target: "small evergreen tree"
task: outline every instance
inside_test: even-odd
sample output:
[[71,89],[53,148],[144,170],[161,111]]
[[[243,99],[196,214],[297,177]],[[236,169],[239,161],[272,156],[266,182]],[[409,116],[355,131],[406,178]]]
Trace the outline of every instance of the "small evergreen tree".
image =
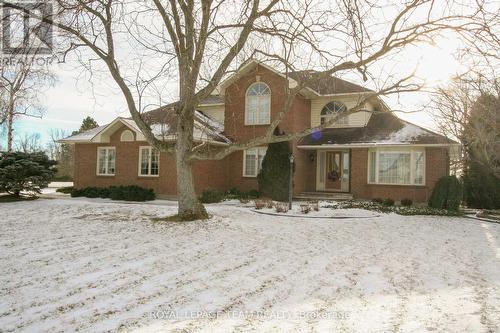
[[460,204],[462,197],[462,187],[458,179],[454,176],[444,176],[439,179],[434,188],[429,201],[428,205],[433,208],[451,210],[455,211],[459,209]]
[[55,166],[56,162],[49,159],[47,155],[43,152],[28,153],[20,152],[7,152],[0,154],[0,192],[6,192],[19,197],[22,191],[28,192],[31,196],[37,193],[41,193],[41,189],[47,187],[56,172]]
[[464,187],[464,197],[467,207],[485,209],[496,209],[500,208],[500,179],[496,177],[490,169],[484,165],[476,161],[469,161],[463,177]]
[[468,206],[472,208],[495,209],[500,208],[500,131],[498,131],[498,125],[500,122],[500,97],[488,94],[482,94],[473,105],[470,116],[464,129],[465,139],[465,150],[467,154],[463,179],[464,183],[464,197]]
[[84,132],[91,129],[95,128],[99,126],[98,124],[92,117],[88,116],[87,117],[83,119],[82,124],[79,130],[72,133],[73,135]]
[[291,151],[289,142],[280,142],[269,144],[267,151],[262,163],[262,168],[258,175],[259,193],[264,197],[268,197],[274,200],[281,201],[287,201],[289,193],[289,181],[290,173],[289,158]]

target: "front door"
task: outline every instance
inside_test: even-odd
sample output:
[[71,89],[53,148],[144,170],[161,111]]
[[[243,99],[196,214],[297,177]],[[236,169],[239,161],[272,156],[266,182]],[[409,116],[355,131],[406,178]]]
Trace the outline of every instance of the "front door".
[[332,191],[349,192],[350,184],[350,153],[348,150],[336,151],[323,151],[317,151],[316,191]]
[[333,190],[340,191],[342,188],[342,152],[336,151],[331,152],[326,152],[325,185],[325,190]]

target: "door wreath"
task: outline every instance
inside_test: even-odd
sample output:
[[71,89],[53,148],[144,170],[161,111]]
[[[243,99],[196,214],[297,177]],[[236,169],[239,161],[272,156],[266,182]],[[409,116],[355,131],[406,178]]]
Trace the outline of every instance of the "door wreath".
[[339,178],[339,173],[337,171],[333,170],[328,174],[328,179],[333,180],[331,181],[335,181],[339,180],[340,176]]

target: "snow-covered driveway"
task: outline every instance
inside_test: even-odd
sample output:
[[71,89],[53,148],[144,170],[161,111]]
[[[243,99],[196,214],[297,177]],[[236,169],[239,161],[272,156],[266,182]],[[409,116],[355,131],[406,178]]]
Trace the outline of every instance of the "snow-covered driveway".
[[349,332],[414,332],[437,331],[460,332],[495,332],[500,330],[500,225],[460,218],[404,217],[391,214],[373,218],[341,220],[286,218],[256,214],[246,208],[223,205],[208,205],[215,218],[205,222],[173,223],[152,223],[150,217],[175,213],[175,206],[94,202],[82,200],[60,199],[0,204],[0,332],[117,331],[165,332],[185,329],[189,332],[269,331],[326,332],[338,331]]

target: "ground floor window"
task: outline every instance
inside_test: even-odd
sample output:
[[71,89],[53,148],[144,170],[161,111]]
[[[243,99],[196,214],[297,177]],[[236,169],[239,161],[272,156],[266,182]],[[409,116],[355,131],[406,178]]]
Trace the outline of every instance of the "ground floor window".
[[97,172],[98,175],[115,175],[115,168],[116,152],[115,147],[98,147]]
[[266,153],[267,147],[257,147],[259,148],[254,148],[243,151],[243,176],[248,177],[256,177],[262,166],[262,162]]
[[140,147],[139,154],[140,158],[139,165],[139,176],[159,176],[159,164],[160,154],[158,150],[151,147]]
[[376,184],[414,185],[424,185],[425,181],[425,149],[409,148],[405,149],[397,148],[378,148],[369,150],[368,163],[368,182]]

